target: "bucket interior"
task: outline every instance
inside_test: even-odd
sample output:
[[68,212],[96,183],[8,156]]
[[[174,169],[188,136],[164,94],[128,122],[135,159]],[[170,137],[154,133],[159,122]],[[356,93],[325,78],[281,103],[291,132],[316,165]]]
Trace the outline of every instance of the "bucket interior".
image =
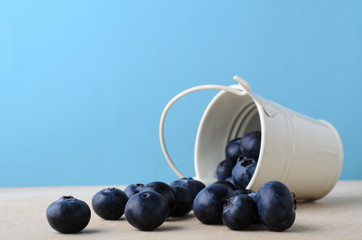
[[195,146],[195,163],[196,177],[206,184],[209,184],[216,181],[215,172],[217,166],[221,161],[225,160],[225,148],[228,142],[234,139],[239,138],[251,131],[261,131],[261,124],[258,109],[253,99],[248,94],[241,96],[228,92],[220,91],[209,104],[205,111],[200,123]]
[[260,131],[261,129],[260,120],[257,108],[254,102],[251,102],[246,106],[238,110],[239,114],[235,117],[234,122],[232,126],[229,131],[229,136],[227,140],[226,141],[224,147],[229,142],[234,139],[239,138],[248,133],[254,131]]

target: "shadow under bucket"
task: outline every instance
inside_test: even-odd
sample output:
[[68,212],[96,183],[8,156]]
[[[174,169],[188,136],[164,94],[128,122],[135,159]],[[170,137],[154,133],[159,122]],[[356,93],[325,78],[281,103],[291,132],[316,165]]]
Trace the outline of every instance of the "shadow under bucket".
[[255,172],[246,189],[258,191],[261,186],[268,181],[277,180],[287,185],[289,189],[295,193],[297,199],[314,200],[321,198],[331,191],[339,179],[343,165],[343,148],[341,139],[336,129],[326,121],[313,119],[286,108],[278,104],[262,98],[252,93],[250,86],[247,82],[236,75],[234,79],[239,82],[239,85],[224,86],[220,85],[203,85],[188,89],[175,96],[167,105],[162,114],[160,124],[160,141],[163,152],[172,169],[181,177],[185,177],[177,168],[168,154],[164,139],[164,124],[167,113],[174,103],[184,96],[196,91],[212,89],[221,90],[212,100],[207,107],[200,122],[196,139],[194,160],[195,164],[196,178],[208,185],[216,180],[215,175],[216,166],[225,158],[225,147],[229,141],[241,137],[249,132],[257,130],[261,131],[261,142],[259,158]]

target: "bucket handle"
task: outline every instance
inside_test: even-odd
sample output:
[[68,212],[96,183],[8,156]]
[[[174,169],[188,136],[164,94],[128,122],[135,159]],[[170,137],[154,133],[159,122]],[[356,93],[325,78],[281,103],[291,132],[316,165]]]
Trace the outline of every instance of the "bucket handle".
[[233,88],[221,85],[202,85],[190,88],[181,92],[171,99],[165,107],[162,113],[159,126],[159,135],[161,147],[164,155],[168,163],[175,173],[181,178],[186,177],[182,173],[176,166],[172,160],[170,156],[166,147],[164,136],[164,127],[166,116],[171,107],[180,99],[185,96],[189,94],[197,91],[206,90],[221,90],[229,92],[238,95],[243,95],[247,94],[251,95],[251,89],[249,83],[243,79],[238,76],[233,76],[235,81],[239,82],[241,89]]

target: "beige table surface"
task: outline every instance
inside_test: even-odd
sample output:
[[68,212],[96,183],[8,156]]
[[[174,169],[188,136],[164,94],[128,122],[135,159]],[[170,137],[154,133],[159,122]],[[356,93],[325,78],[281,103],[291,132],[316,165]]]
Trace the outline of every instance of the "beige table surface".
[[[98,191],[107,186],[71,187],[18,188],[0,188],[0,240],[13,239],[38,239],[96,239],[100,240],[107,239],[206,239],[245,239],[249,240],[258,239],[289,239],[293,240],[306,239],[362,239],[362,181],[340,181],[329,195],[322,199],[315,202],[308,202],[298,203],[296,220],[293,226],[285,232],[271,232],[260,226],[251,228],[245,231],[233,231],[221,225],[203,225],[194,217],[192,212],[184,218],[179,219],[171,218],[153,232],[142,232],[129,225],[123,216],[119,221],[105,221],[98,217],[93,211],[89,225],[79,234],[61,234],[55,231],[48,225],[45,214],[48,205],[63,195],[71,195],[86,202],[90,205],[92,196]],[[118,187],[124,190],[124,186],[111,186]]]

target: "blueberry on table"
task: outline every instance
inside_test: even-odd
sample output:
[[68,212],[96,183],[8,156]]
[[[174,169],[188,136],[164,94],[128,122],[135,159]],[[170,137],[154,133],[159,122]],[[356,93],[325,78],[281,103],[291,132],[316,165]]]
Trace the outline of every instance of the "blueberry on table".
[[168,203],[169,209],[169,216],[171,215],[174,210],[176,206],[176,203],[175,194],[171,186],[163,182],[157,181],[146,184],[144,187],[142,187],[140,192],[149,191],[154,191],[160,194],[166,198]]
[[213,183],[203,189],[199,192],[194,200],[193,205],[193,210],[196,217],[199,221],[205,224],[218,224],[222,223],[222,219],[223,205],[225,200],[234,196],[235,196],[233,189],[229,186],[225,184]]
[[250,197],[246,194],[241,194],[226,200],[223,211],[222,216],[222,220],[225,226],[233,230],[241,230],[245,229],[254,222],[257,216],[257,207],[255,201]]
[[237,138],[229,142],[226,146],[225,151],[226,159],[231,161],[236,162],[240,155],[242,155],[242,153],[240,147],[241,138]]
[[93,209],[97,215],[106,220],[116,220],[120,218],[124,213],[124,209],[127,201],[128,201],[128,197],[127,196],[122,190],[115,188],[107,188],[98,192],[93,196],[92,201],[92,205]]
[[145,184],[139,183],[135,184],[131,184],[126,187],[124,191],[126,194],[128,198],[129,198],[140,191],[144,185]]
[[128,201],[125,207],[125,215],[126,219],[131,225],[140,230],[145,231],[151,231],[157,228],[164,223],[169,214],[169,208],[168,203],[166,198],[160,194],[154,191],[144,191],[136,194],[131,197]]
[[271,230],[278,231],[282,231],[287,229],[291,227],[295,220],[296,214],[295,216],[296,203],[294,198],[294,194],[290,191],[286,185],[278,181],[271,181],[263,185],[258,192],[256,197],[256,201],[259,215],[261,221],[265,226]]
[[246,188],[252,177],[255,171],[257,162],[254,159],[250,158],[239,158],[232,171],[232,177],[234,181],[235,184],[242,188]]
[[248,133],[241,138],[240,143],[240,149],[243,156],[248,158],[252,158],[256,160],[258,160],[260,150],[261,140],[261,132],[259,131],[256,131]]
[[186,178],[181,178],[170,183],[171,188],[172,187],[177,186],[181,186],[187,188],[192,195],[193,198],[195,198],[198,193],[204,188],[207,187],[202,182],[194,179],[190,177]]
[[172,188],[174,191],[176,199],[176,206],[174,210],[171,214],[171,217],[182,217],[188,214],[192,209],[193,201],[194,199],[192,195],[187,188],[180,186],[173,186]]
[[64,196],[56,201],[50,204],[46,211],[46,215],[48,222],[53,229],[61,233],[75,233],[79,232],[85,228],[88,224],[91,216],[91,212],[89,206],[83,201],[77,199],[71,196]]
[[235,166],[235,162],[230,160],[222,160],[218,165],[216,169],[216,179],[219,180],[225,180],[231,176],[233,167]]

